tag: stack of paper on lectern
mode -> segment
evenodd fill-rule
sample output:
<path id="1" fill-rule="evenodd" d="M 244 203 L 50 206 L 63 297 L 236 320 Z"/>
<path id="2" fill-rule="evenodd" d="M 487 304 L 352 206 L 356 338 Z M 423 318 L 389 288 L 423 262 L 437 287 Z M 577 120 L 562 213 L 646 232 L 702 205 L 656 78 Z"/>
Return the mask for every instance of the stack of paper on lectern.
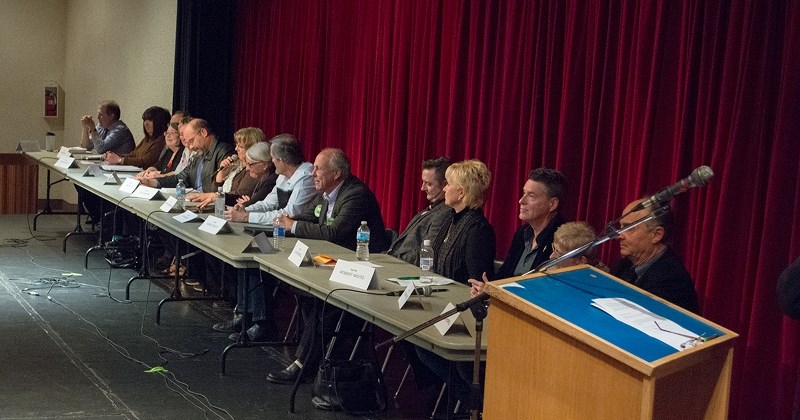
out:
<path id="1" fill-rule="evenodd" d="M 592 300 L 592 306 L 599 308 L 621 322 L 626 324 L 638 330 L 679 350 L 683 350 L 688 347 L 686 343 L 698 338 L 697 334 L 682 327 L 678 324 L 668 319 L 658 315 L 635 303 L 623 298 L 597 298 Z"/>

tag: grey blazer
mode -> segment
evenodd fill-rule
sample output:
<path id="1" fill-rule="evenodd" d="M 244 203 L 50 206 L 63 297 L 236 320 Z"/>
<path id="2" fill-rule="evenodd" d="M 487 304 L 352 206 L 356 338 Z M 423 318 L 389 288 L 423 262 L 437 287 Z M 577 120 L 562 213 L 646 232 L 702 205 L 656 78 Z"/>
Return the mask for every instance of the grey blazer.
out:
<path id="1" fill-rule="evenodd" d="M 228 156 L 234 153 L 230 144 L 221 142 L 215 138 L 207 152 L 200 156 L 193 157 L 190 163 L 180 173 L 158 179 L 160 187 L 166 187 L 171 188 L 176 186 L 179 179 L 183 179 L 184 183 L 187 188 L 197 188 L 197 166 L 202 160 L 203 164 L 201 175 L 203 192 L 216 192 L 218 187 L 215 182 L 214 177 L 220 162 Z"/>
<path id="2" fill-rule="evenodd" d="M 440 229 L 447 219 L 449 207 L 445 205 L 443 200 L 441 200 L 413 216 L 407 227 L 398 237 L 393 243 L 389 249 L 388 254 L 401 259 L 411 264 L 418 265 L 419 259 L 419 252 L 424 239 L 430 239 L 432 243 L 436 238 Z"/>

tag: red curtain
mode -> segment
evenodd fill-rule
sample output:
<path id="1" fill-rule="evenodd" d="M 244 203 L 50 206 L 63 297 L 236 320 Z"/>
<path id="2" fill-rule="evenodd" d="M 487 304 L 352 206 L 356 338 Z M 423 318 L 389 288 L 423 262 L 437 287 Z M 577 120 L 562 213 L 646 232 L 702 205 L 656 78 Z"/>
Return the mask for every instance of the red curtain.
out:
<path id="1" fill-rule="evenodd" d="M 586 220 L 598 230 L 617 216 L 629 201 L 679 180 L 704 163 L 717 173 L 709 185 L 679 197 L 673 202 L 677 222 L 676 245 L 697 285 L 703 316 L 741 334 L 735 349 L 731 418 L 789 418 L 798 372 L 800 324 L 781 315 L 775 301 L 776 277 L 800 252 L 800 170 L 800 11 L 796 0 L 685 1 L 393 0 L 238 0 L 234 100 L 235 126 L 259 126 L 269 135 L 288 131 L 299 136 L 310 161 L 323 146 L 342 147 L 352 160 L 354 172 L 375 190 L 388 226 L 401 229 L 425 203 L 418 189 L 421 160 L 445 154 L 457 159 L 479 158 L 489 166 L 493 177 L 485 210 L 498 235 L 498 258 L 502 258 L 517 224 L 517 201 L 529 169 L 541 166 L 555 167 L 566 174 L 571 186 L 564 213 L 568 219 Z M 617 243 L 610 242 L 600 252 L 607 263 L 618 258 Z"/>

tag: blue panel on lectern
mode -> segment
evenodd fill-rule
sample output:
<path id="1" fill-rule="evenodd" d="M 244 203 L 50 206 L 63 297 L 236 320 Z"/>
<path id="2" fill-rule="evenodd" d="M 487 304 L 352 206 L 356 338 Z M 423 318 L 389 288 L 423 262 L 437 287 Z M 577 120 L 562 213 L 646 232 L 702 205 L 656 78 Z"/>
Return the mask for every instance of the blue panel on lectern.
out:
<path id="1" fill-rule="evenodd" d="M 691 331 L 705 337 L 722 336 L 723 332 L 703 322 L 674 309 L 663 303 L 641 293 L 589 268 L 575 270 L 552 274 L 521 281 L 516 283 L 522 287 L 503 285 L 503 289 L 587 331 L 648 362 L 652 362 L 666 356 L 678 352 L 678 350 L 646 334 L 617 320 L 610 315 L 591 305 L 593 298 L 624 298 L 636 303 L 656 314 L 673 321 Z"/>

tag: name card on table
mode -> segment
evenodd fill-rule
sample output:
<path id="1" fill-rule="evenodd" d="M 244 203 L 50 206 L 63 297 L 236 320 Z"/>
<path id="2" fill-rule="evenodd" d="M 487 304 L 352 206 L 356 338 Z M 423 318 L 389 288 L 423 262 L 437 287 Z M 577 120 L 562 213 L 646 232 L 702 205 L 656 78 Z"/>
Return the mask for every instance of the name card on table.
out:
<path id="1" fill-rule="evenodd" d="M 129 177 L 125 179 L 125 180 L 120 187 L 119 190 L 126 193 L 131 194 L 134 192 L 139 185 L 140 181 L 134 178 Z M 115 172 L 114 175 L 119 180 Z"/>
<path id="2" fill-rule="evenodd" d="M 405 305 L 409 299 L 416 291 L 415 285 L 411 281 L 405 289 L 401 295 L 398 299 L 398 309 L 402 309 Z"/>
<path id="3" fill-rule="evenodd" d="M 230 226 L 226 220 L 218 217 L 209 215 L 203 223 L 199 228 L 199 230 L 209 233 L 214 234 L 231 232 Z"/>
<path id="4" fill-rule="evenodd" d="M 65 146 L 62 146 L 59 150 L 57 154 L 57 157 L 61 158 L 64 157 L 71 157 L 72 155 L 69 148 Z"/>
<path id="5" fill-rule="evenodd" d="M 333 272 L 329 280 L 335 282 L 343 284 L 363 290 L 373 289 L 377 288 L 377 277 L 375 273 L 375 268 L 349 261 L 339 260 L 334 268 Z"/>
<path id="6" fill-rule="evenodd" d="M 278 251 L 274 249 L 271 241 L 265 232 L 261 232 L 254 236 L 251 242 L 251 246 L 254 242 L 255 245 L 261 253 L 266 254 L 276 253 Z"/>
<path id="7" fill-rule="evenodd" d="M 104 185 L 122 185 L 123 182 L 119 176 L 115 173 L 110 173 L 112 174 L 104 174 L 106 178 L 104 182 Z"/>
<path id="8" fill-rule="evenodd" d="M 184 223 L 200 219 L 199 215 L 197 215 L 197 214 L 187 210 L 182 213 L 178 215 L 173 216 L 173 220 L 174 219 L 181 223 Z"/>
<path id="9" fill-rule="evenodd" d="M 287 259 L 298 267 L 300 267 L 305 263 L 310 262 L 310 254 L 308 245 L 304 244 L 302 241 L 298 240 L 295 245 L 293 249 Z"/>
<path id="10" fill-rule="evenodd" d="M 27 152 L 36 152 L 40 151 L 40 147 L 38 141 L 20 141 L 17 146 L 16 151 Z"/>
<path id="11" fill-rule="evenodd" d="M 142 198 L 148 200 L 163 200 L 164 198 L 159 189 L 151 187 L 144 185 L 139 185 L 130 197 L 138 198 Z M 132 179 L 131 177 L 127 179 Z"/>
<path id="12" fill-rule="evenodd" d="M 456 322 L 461 312 L 456 312 L 456 313 L 434 324 L 436 328 L 440 333 L 440 334 L 445 335 Z M 442 312 L 442 314 L 455 308 L 455 304 L 449 302 Z"/>
<path id="13" fill-rule="evenodd" d="M 177 203 L 177 198 L 173 196 L 170 196 L 166 201 L 159 209 L 163 212 L 169 212 L 174 209 Z"/>
<path id="14" fill-rule="evenodd" d="M 65 170 L 69 168 L 77 168 L 78 166 L 74 158 L 67 156 L 63 156 L 58 159 L 54 164 L 55 168 L 63 169 Z"/>
<path id="15" fill-rule="evenodd" d="M 82 176 L 87 177 L 101 177 L 105 175 L 105 174 L 102 170 L 99 164 L 95 164 L 88 166 L 86 170 Z"/>

